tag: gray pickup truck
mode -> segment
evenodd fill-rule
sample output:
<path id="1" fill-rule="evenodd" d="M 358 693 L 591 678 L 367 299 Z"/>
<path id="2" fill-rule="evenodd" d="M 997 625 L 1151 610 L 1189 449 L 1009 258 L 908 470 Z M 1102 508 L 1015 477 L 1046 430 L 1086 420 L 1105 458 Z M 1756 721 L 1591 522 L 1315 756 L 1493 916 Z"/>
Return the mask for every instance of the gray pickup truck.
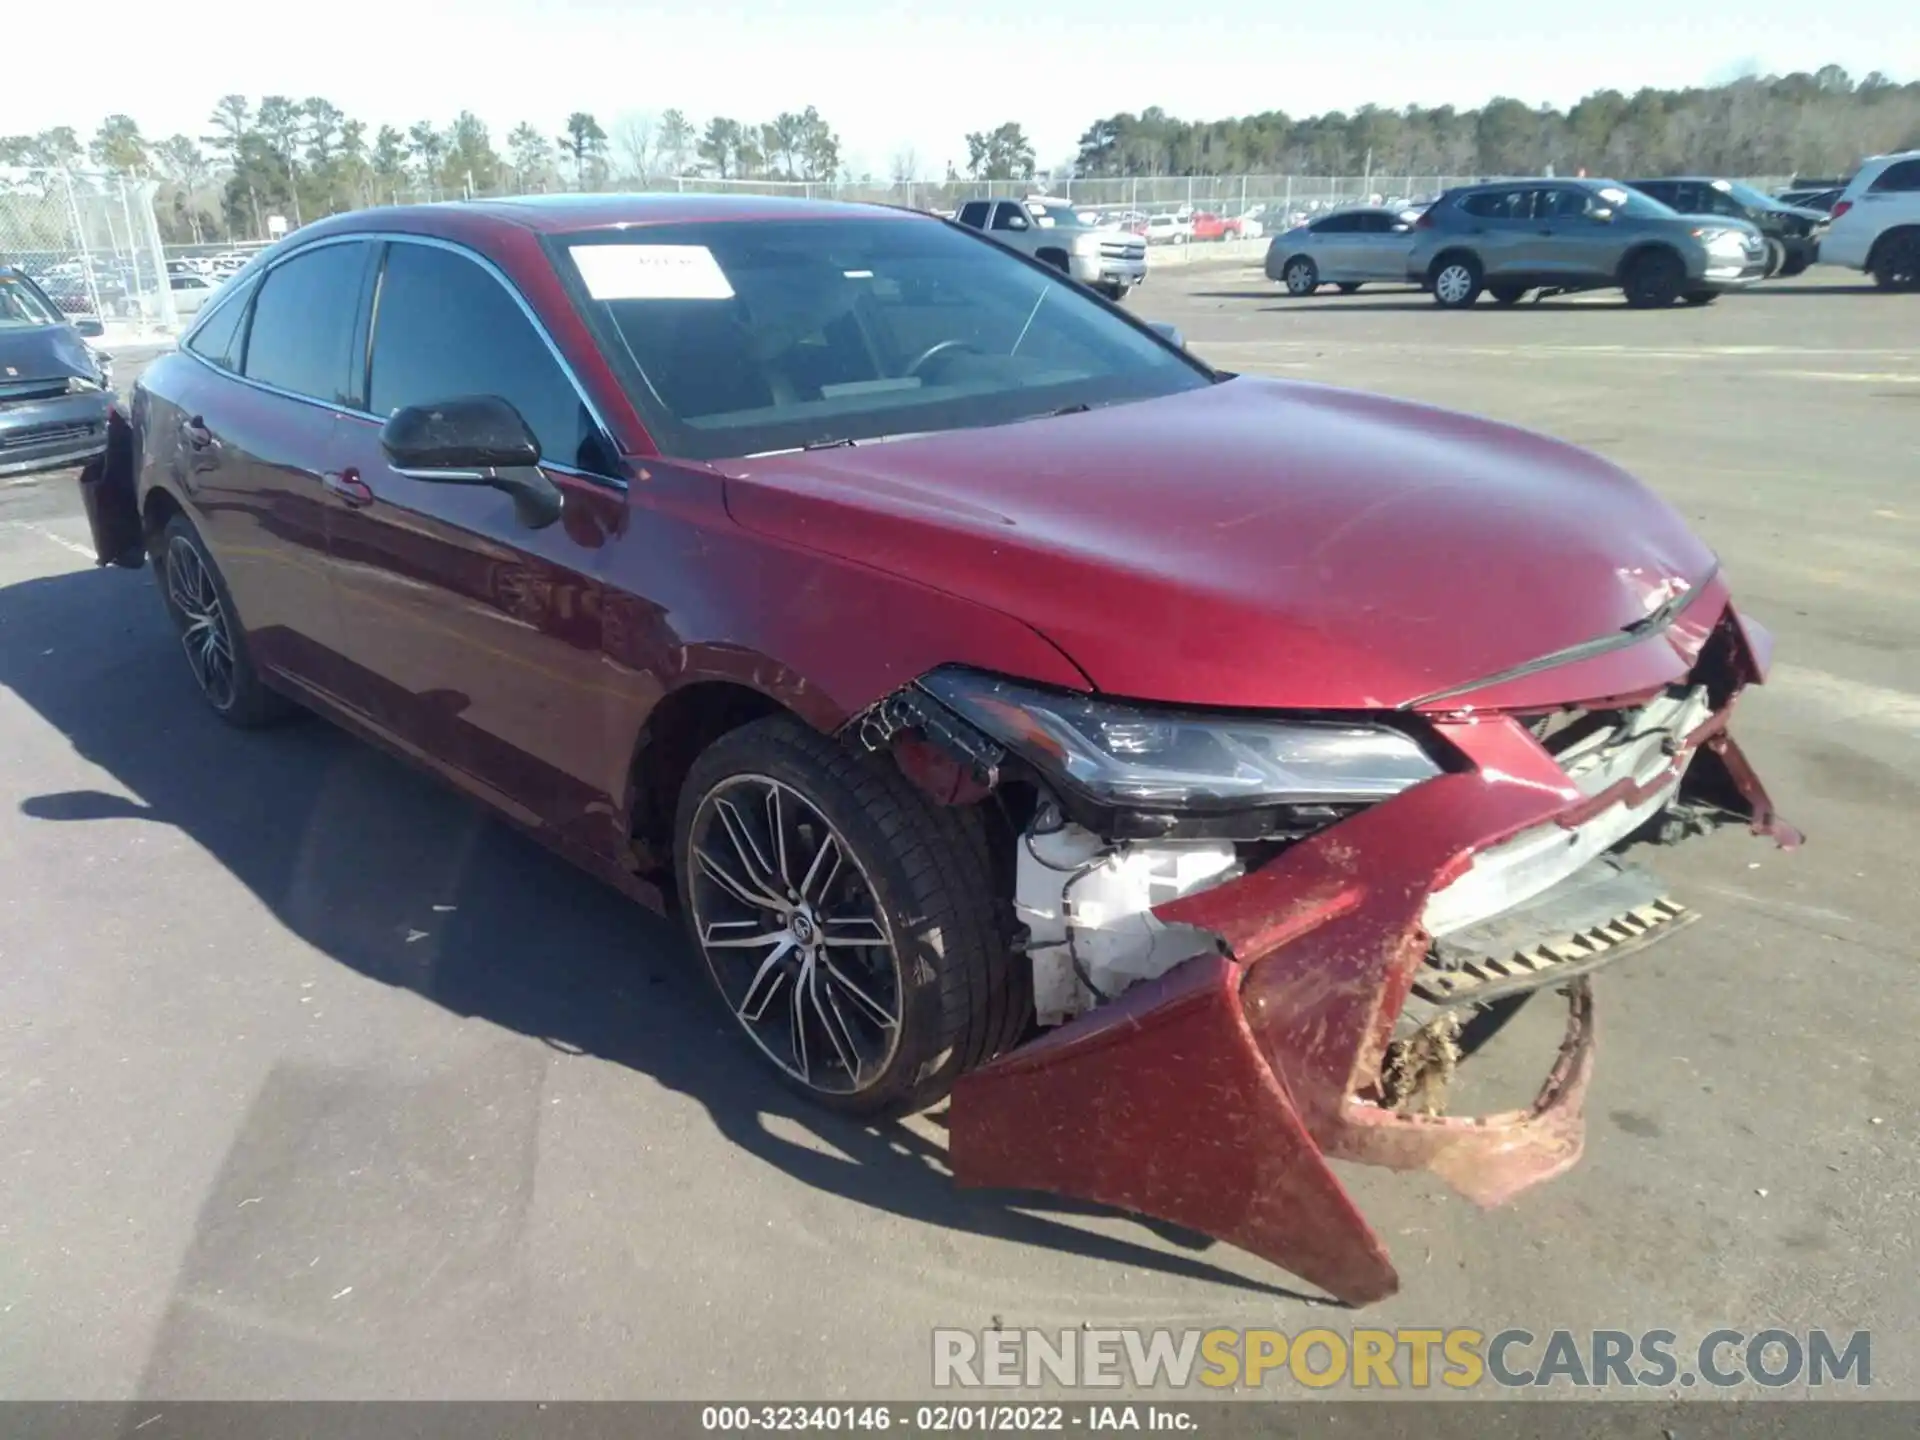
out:
<path id="1" fill-rule="evenodd" d="M 995 241 L 1052 265 L 1117 302 L 1146 277 L 1146 244 L 1143 238 L 1123 231 L 1099 229 L 1086 225 L 1065 202 L 1040 199 L 977 198 L 962 202 L 955 215 L 957 223 L 982 231 Z"/>

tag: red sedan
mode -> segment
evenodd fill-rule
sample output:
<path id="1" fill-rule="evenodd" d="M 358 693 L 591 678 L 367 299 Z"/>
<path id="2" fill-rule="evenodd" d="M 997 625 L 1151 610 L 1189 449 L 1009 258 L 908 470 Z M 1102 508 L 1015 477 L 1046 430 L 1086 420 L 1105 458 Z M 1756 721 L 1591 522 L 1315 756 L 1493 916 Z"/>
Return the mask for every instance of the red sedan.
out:
<path id="1" fill-rule="evenodd" d="M 1050 1189 L 1161 1216 L 1237 1242 L 1354 1303 L 1391 1293 L 1395 1271 L 1328 1164 L 1335 1157 L 1432 1171 L 1490 1203 L 1574 1163 L 1592 1046 L 1588 973 L 1691 919 L 1637 860 L 1729 818 L 1792 843 L 1727 729 L 1734 697 L 1767 670 L 1768 638 L 1733 606 L 1713 555 L 1663 501 L 1598 456 L 1492 422 L 1351 391 L 1222 372 L 1058 275 L 960 227 L 900 210 L 688 196 L 555 198 L 371 211 L 308 225 L 252 262 L 143 379 L 83 487 L 102 563 L 151 564 L 194 683 L 215 715 L 248 728 L 311 709 L 431 769 L 637 900 L 678 909 L 716 994 L 756 1057 L 826 1106 L 881 1115 L 951 1100 L 951 1160 L 960 1183 Z M 1532 1108 L 1491 1118 L 1444 1114 L 1452 1065 L 1523 1001 L 1553 989 L 1571 999 L 1566 1042 Z"/>

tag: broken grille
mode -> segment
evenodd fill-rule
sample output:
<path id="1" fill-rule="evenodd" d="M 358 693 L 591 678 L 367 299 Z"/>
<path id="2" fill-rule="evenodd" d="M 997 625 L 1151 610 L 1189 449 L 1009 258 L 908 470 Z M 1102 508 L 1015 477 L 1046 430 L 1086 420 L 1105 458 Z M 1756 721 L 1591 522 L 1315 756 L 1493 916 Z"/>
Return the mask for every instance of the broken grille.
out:
<path id="1" fill-rule="evenodd" d="M 1519 907 L 1433 941 L 1415 977 L 1400 1019 L 1400 1030 L 1417 1029 L 1444 1011 L 1463 1006 L 1480 1006 L 1514 995 L 1559 984 L 1635 952 L 1693 922 L 1697 913 L 1667 894 L 1657 877 L 1616 858 L 1603 856 Z"/>

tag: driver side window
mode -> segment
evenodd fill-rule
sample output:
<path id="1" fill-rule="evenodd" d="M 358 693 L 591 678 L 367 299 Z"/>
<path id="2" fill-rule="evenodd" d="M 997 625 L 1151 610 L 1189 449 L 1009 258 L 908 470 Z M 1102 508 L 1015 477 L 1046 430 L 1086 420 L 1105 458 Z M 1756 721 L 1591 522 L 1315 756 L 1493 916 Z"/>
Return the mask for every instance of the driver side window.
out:
<path id="1" fill-rule="evenodd" d="M 1023 231 L 1030 228 L 1030 222 L 1019 206 L 1010 202 L 1003 201 L 996 205 L 991 228 L 997 231 Z"/>

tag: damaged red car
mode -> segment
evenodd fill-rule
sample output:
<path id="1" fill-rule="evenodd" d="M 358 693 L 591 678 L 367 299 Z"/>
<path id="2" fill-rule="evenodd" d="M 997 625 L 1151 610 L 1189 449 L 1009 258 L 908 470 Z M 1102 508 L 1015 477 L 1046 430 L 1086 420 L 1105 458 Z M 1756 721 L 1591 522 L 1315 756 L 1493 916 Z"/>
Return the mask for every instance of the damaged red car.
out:
<path id="1" fill-rule="evenodd" d="M 1643 485 L 1596 455 L 1490 421 L 1338 388 L 1222 372 L 1065 277 L 957 226 L 904 211 L 747 198 L 593 196 L 377 210 L 310 224 L 253 261 L 142 380 L 83 486 L 102 563 L 151 564 L 193 682 L 218 716 L 251 727 L 308 708 L 428 767 L 636 899 L 679 908 L 715 992 L 757 1057 L 825 1106 L 879 1116 L 950 1102 L 951 1161 L 960 1184 L 1052 1190 L 1179 1222 L 1244 1247 L 1355 1304 L 1391 1294 L 1396 1273 L 1331 1162 L 1431 1169 L 1474 1200 L 1492 1203 L 1575 1162 L 1594 1037 L 1590 975 L 1691 919 L 1637 857 L 1729 819 L 1792 843 L 1727 728 L 1734 699 L 1768 669 L 1768 636 L 1733 605 L 1713 554 Z M 1443 1082 L 1476 1038 L 1528 997 L 1555 992 L 1568 1004 L 1566 1040 L 1531 1109 L 1478 1118 L 1444 1114 Z"/>

